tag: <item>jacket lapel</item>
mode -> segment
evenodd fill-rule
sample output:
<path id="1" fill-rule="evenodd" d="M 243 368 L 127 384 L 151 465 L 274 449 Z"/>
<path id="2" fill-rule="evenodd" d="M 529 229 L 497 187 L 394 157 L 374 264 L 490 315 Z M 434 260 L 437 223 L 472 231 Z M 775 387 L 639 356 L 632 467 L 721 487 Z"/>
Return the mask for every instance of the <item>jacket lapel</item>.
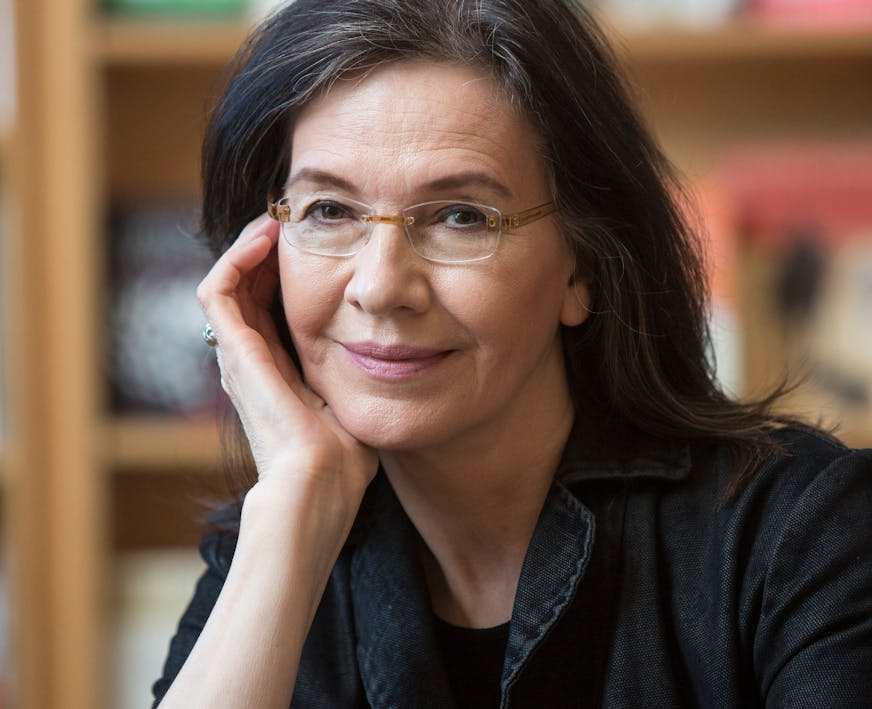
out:
<path id="1" fill-rule="evenodd" d="M 502 706 L 535 706 L 522 698 L 532 691 L 538 698 L 555 696 L 541 682 L 541 676 L 530 682 L 528 669 L 532 659 L 569 609 L 583 581 L 593 550 L 595 526 L 593 515 L 561 483 L 554 483 L 542 510 L 523 564 L 513 610 L 502 680 Z M 564 672 L 566 658 L 554 658 L 553 672 Z"/>
<path id="2" fill-rule="evenodd" d="M 352 598 L 357 638 L 357 657 L 362 681 L 370 706 L 377 708 L 419 707 L 423 709 L 449 709 L 454 706 L 433 630 L 431 604 L 416 549 L 416 533 L 385 478 L 381 474 L 374 491 L 368 526 L 363 532 L 352 560 Z"/>

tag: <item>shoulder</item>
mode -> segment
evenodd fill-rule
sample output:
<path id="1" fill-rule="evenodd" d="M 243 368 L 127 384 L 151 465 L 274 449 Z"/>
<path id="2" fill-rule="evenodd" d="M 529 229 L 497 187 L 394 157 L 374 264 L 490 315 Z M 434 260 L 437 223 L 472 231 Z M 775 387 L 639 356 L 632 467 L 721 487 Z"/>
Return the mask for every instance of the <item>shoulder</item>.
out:
<path id="1" fill-rule="evenodd" d="M 868 467 L 872 458 L 872 449 L 855 449 L 847 447 L 835 438 L 815 429 L 795 426 L 789 426 L 774 432 L 775 441 L 783 448 L 783 455 L 773 454 L 764 462 L 762 468 L 770 466 L 800 474 L 804 473 L 813 475 L 835 463 L 839 465 L 846 464 L 857 465 L 868 472 Z"/>
<path id="2" fill-rule="evenodd" d="M 748 646 L 767 694 L 779 706 L 801 706 L 811 686 L 833 685 L 831 697 L 839 696 L 838 706 L 860 706 L 857 699 L 872 690 L 866 675 L 872 656 L 872 503 L 872 450 L 852 450 L 814 431 L 790 427 L 776 434 L 784 453 L 769 455 L 743 490 L 723 508 L 728 534 L 723 537 L 739 575 L 740 623 L 747 632 Z"/>
<path id="3" fill-rule="evenodd" d="M 775 431 L 774 438 L 777 447 L 762 460 L 752 476 L 735 492 L 728 492 L 734 473 L 729 448 L 723 445 L 695 446 L 692 455 L 692 470 L 683 493 L 710 505 L 722 533 L 741 533 L 745 546 L 755 540 L 755 547 L 768 558 L 779 549 L 777 540 L 783 540 L 793 529 L 814 530 L 833 530 L 853 518 L 862 517 L 872 521 L 872 450 L 850 449 L 835 439 L 813 429 L 791 426 Z M 831 542 L 852 532 L 850 526 L 828 536 Z"/>
<path id="4" fill-rule="evenodd" d="M 716 594 L 737 613 L 755 627 L 760 609 L 771 609 L 796 600 L 814 616 L 806 601 L 828 589 L 834 593 L 868 593 L 872 603 L 872 463 L 872 450 L 854 450 L 814 430 L 789 426 L 774 433 L 779 449 L 764 457 L 754 473 L 737 492 L 727 493 L 734 472 L 729 445 L 714 443 L 691 444 L 687 474 L 681 478 L 635 486 L 631 489 L 626 527 L 642 539 L 652 540 L 678 579 L 703 595 Z M 687 569 L 696 569 L 696 575 L 688 576 Z M 827 601 L 837 603 L 835 595 Z"/>
<path id="5" fill-rule="evenodd" d="M 761 462 L 756 471 L 743 488 L 733 496 L 733 504 L 740 507 L 744 504 L 763 504 L 772 512 L 787 513 L 798 505 L 806 504 L 814 507 L 815 499 L 819 502 L 831 497 L 838 498 L 865 489 L 867 494 L 853 502 L 870 505 L 868 492 L 872 483 L 872 449 L 850 449 L 835 439 L 813 429 L 794 427 L 787 427 L 774 433 L 774 439 L 780 450 L 773 451 Z M 721 476 L 730 474 L 728 459 L 719 459 L 719 472 Z M 845 503 L 851 503 L 852 499 L 846 498 Z"/>
<path id="6" fill-rule="evenodd" d="M 867 533 L 872 533 L 872 449 L 851 449 L 831 438 L 812 430 L 799 428 L 787 428 L 777 433 L 777 441 L 783 448 L 783 453 L 770 455 L 761 465 L 749 484 L 747 493 L 742 493 L 752 500 L 759 497 L 769 511 L 770 525 L 778 525 L 782 541 L 793 530 L 802 530 L 803 536 L 826 531 L 827 535 L 813 545 L 853 540 L 865 524 Z"/>

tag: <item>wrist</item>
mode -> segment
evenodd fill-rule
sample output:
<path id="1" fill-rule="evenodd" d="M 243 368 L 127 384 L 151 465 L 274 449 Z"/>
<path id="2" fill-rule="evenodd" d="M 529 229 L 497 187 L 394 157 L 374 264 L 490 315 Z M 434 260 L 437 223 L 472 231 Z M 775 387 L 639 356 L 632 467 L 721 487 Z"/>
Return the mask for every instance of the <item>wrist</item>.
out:
<path id="1" fill-rule="evenodd" d="M 300 484 L 300 480 L 293 480 L 275 475 L 258 481 L 245 496 L 240 521 L 239 545 L 245 544 L 260 558 L 295 559 L 295 564 L 308 559 L 312 564 L 312 570 L 331 568 L 339 554 L 354 521 L 360 502 L 335 486 L 312 483 Z"/>

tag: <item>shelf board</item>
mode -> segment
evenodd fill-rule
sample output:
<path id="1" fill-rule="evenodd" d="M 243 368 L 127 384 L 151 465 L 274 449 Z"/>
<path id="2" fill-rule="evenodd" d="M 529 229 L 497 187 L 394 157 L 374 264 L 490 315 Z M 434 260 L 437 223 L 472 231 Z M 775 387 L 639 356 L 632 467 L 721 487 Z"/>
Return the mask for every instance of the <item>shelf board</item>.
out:
<path id="1" fill-rule="evenodd" d="M 104 424 L 103 445 L 109 465 L 120 472 L 151 470 L 157 471 L 176 470 L 200 471 L 207 473 L 217 471 L 220 460 L 219 438 L 215 422 L 210 419 L 187 419 L 179 417 L 139 416 L 120 416 L 109 420 Z"/>
<path id="2" fill-rule="evenodd" d="M 872 57 L 872 26 L 862 24 L 854 27 L 786 26 L 740 18 L 713 29 L 697 29 L 666 26 L 642 30 L 610 30 L 621 54 L 633 62 L 686 61 L 736 59 L 760 60 L 802 57 L 821 58 Z M 97 60 L 110 65 L 191 64 L 222 65 L 233 56 L 248 32 L 249 24 L 241 20 L 150 20 L 104 17 L 93 22 L 91 44 L 93 55 Z"/>
<path id="3" fill-rule="evenodd" d="M 215 20 L 211 21 L 181 20 L 140 20 L 116 18 L 104 18 L 94 22 L 92 28 L 91 47 L 93 56 L 97 61 L 112 65 L 144 65 L 179 64 L 223 65 L 231 59 L 246 36 L 250 25 L 242 21 Z"/>

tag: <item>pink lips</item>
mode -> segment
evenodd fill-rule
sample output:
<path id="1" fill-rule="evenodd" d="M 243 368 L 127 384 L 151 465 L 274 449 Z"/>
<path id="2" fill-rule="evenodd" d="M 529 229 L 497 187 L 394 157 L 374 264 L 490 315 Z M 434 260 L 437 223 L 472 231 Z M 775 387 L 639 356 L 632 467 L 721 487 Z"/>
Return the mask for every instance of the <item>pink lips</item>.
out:
<path id="1" fill-rule="evenodd" d="M 354 364 L 372 377 L 383 380 L 394 381 L 412 378 L 435 366 L 447 357 L 451 351 L 402 345 L 383 345 L 367 342 L 359 343 L 342 343 Z"/>

